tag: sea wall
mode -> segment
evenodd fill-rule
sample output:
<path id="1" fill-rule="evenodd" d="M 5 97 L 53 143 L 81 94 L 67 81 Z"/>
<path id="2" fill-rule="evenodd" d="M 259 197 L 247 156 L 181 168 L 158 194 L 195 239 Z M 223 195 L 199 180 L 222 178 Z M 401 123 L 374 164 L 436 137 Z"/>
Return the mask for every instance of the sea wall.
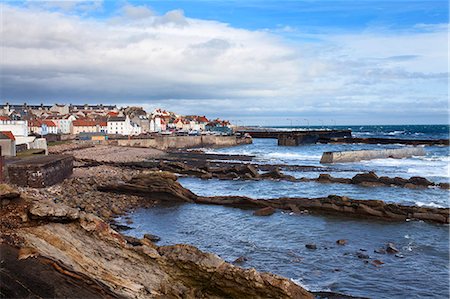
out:
<path id="1" fill-rule="evenodd" d="M 121 146 L 149 147 L 163 150 L 172 149 L 189 148 L 212 147 L 228 147 L 243 144 L 248 144 L 252 142 L 251 138 L 238 138 L 235 136 L 220 136 L 206 135 L 204 136 L 160 136 L 150 139 L 122 139 L 111 141 Z"/>
<path id="2" fill-rule="evenodd" d="M 420 147 L 407 147 L 407 148 L 376 150 L 345 151 L 335 152 L 324 152 L 320 161 L 320 163 L 331 163 L 350 162 L 354 162 L 363 160 L 367 160 L 383 158 L 403 158 L 415 156 L 425 156 L 425 150 Z"/>

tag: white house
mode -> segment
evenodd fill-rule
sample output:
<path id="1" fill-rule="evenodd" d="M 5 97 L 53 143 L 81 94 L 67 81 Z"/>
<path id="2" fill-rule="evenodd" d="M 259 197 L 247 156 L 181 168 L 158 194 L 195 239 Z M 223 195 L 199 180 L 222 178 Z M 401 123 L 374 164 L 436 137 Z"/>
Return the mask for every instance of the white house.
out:
<path id="1" fill-rule="evenodd" d="M 25 120 L 11 120 L 7 117 L 4 116 L 0 116 L 0 131 L 10 131 L 15 137 L 19 136 L 23 137 L 27 137 L 28 135 L 28 122 Z"/>
<path id="2" fill-rule="evenodd" d="M 129 117 L 127 116 L 117 116 L 115 117 L 109 117 L 107 121 L 108 130 L 108 134 L 130 135 L 136 135 L 141 133 L 141 130 L 139 126 L 131 122 Z"/>
<path id="3" fill-rule="evenodd" d="M 70 134 L 71 132 L 71 126 L 73 121 L 77 119 L 74 115 L 70 115 L 65 115 L 49 116 L 45 119 L 53 121 L 56 124 L 58 133 L 63 134 Z"/>

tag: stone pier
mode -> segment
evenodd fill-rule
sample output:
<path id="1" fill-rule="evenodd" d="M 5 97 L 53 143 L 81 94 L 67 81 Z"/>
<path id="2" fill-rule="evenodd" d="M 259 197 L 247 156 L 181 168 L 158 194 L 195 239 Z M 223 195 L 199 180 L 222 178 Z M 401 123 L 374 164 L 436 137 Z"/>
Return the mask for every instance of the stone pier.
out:
<path id="1" fill-rule="evenodd" d="M 424 148 L 420 147 L 409 147 L 405 148 L 394 149 L 372 150 L 347 151 L 333 152 L 324 152 L 320 161 L 320 163 L 332 163 L 351 162 L 355 162 L 363 160 L 367 160 L 385 158 L 395 158 L 397 159 L 410 157 L 415 156 L 424 156 L 425 152 Z"/>

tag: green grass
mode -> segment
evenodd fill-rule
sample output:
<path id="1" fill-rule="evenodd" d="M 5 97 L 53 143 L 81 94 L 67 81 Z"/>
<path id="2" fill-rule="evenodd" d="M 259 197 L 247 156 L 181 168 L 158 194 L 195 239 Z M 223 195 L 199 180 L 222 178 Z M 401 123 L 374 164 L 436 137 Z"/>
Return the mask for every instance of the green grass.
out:
<path id="1" fill-rule="evenodd" d="M 21 151 L 23 152 L 19 152 L 15 155 L 18 157 L 26 157 L 38 155 L 45 155 L 45 150 L 41 149 L 28 149 L 30 150 Z"/>

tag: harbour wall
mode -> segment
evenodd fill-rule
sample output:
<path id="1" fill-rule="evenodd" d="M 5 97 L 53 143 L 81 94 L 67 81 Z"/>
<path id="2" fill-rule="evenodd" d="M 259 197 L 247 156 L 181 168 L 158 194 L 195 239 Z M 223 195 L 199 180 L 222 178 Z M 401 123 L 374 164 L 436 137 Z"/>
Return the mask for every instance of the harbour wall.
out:
<path id="1" fill-rule="evenodd" d="M 173 149 L 190 148 L 213 147 L 229 147 L 244 144 L 248 144 L 252 143 L 252 138 L 239 138 L 235 136 L 219 136 L 205 135 L 203 136 L 158 136 L 154 138 L 144 139 L 126 139 L 112 140 L 108 142 L 121 146 L 142 147 L 148 147 L 162 150 Z"/>
<path id="2" fill-rule="evenodd" d="M 384 158 L 405 158 L 415 156 L 421 156 L 425 155 L 425 150 L 421 147 L 409 147 L 407 148 L 376 150 L 347 151 L 333 152 L 324 152 L 320 161 L 320 163 L 331 163 L 352 162 L 375 159 Z"/>

